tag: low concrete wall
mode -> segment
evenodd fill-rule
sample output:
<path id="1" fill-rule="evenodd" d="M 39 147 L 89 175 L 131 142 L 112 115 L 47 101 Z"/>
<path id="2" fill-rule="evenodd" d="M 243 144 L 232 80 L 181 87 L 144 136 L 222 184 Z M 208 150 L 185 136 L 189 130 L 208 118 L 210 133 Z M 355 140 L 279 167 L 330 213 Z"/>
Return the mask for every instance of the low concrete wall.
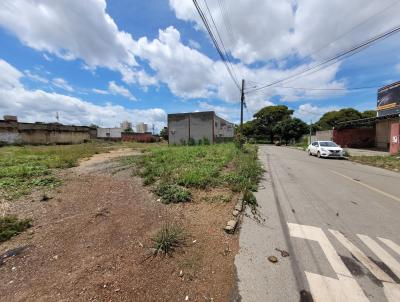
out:
<path id="1" fill-rule="evenodd" d="M 356 148 L 371 148 L 375 146 L 375 128 L 360 128 L 356 129 L 342 129 L 333 131 L 333 141 L 337 144 L 343 147 Z"/>
<path id="2" fill-rule="evenodd" d="M 161 139 L 157 136 L 155 136 L 150 133 L 135 133 L 123 132 L 121 137 L 122 141 L 127 141 L 144 142 L 148 143 L 161 141 L 159 140 Z"/>
<path id="3" fill-rule="evenodd" d="M 122 128 L 97 128 L 97 138 L 121 138 Z"/>
<path id="4" fill-rule="evenodd" d="M 333 137 L 333 130 L 327 130 L 325 131 L 317 131 L 315 136 L 317 141 L 332 141 Z"/>
<path id="5" fill-rule="evenodd" d="M 56 123 L 52 124 L 36 123 L 23 123 L 12 121 L 8 121 L 0 120 L 0 145 L 27 144 L 37 145 L 42 144 L 70 144 L 81 143 L 90 139 L 90 132 L 92 128 L 80 126 L 69 126 Z"/>

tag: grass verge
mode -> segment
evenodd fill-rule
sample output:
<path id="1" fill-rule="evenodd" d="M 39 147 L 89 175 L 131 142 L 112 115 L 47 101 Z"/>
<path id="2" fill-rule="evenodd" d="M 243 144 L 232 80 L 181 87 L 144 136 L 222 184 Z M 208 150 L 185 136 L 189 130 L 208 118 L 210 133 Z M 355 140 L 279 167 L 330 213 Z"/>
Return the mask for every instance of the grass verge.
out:
<path id="1" fill-rule="evenodd" d="M 27 219 L 21 220 L 14 216 L 7 216 L 3 217 L 0 217 L 0 242 L 3 242 L 20 233 L 31 226 L 31 222 Z"/>
<path id="2" fill-rule="evenodd" d="M 257 185 L 262 174 L 262 170 L 257 158 L 257 147 L 253 145 L 245 145 L 243 149 L 237 149 L 233 143 L 197 146 L 178 146 L 149 148 L 145 154 L 140 157 L 131 158 L 131 162 L 137 167 L 137 172 L 144 180 L 144 184 L 149 185 L 154 185 L 156 194 L 162 198 L 164 202 L 176 202 L 189 201 L 191 197 L 189 189 L 205 189 L 210 187 L 223 186 L 229 186 L 234 192 L 257 191 Z"/>
<path id="3" fill-rule="evenodd" d="M 0 148 L 0 197 L 10 200 L 14 199 L 31 192 L 35 187 L 50 188 L 60 185 L 61 181 L 53 175 L 52 169 L 60 169 L 73 167 L 77 165 L 80 159 L 89 157 L 97 153 L 107 152 L 111 150 L 126 147 L 141 149 L 147 148 L 155 145 L 134 143 L 119 143 L 96 141 L 83 144 L 67 145 L 37 146 L 13 146 Z"/>
<path id="4" fill-rule="evenodd" d="M 400 155 L 396 155 L 398 156 L 351 156 L 348 158 L 352 161 L 368 165 L 382 168 L 392 170 L 398 172 L 400 171 Z"/>

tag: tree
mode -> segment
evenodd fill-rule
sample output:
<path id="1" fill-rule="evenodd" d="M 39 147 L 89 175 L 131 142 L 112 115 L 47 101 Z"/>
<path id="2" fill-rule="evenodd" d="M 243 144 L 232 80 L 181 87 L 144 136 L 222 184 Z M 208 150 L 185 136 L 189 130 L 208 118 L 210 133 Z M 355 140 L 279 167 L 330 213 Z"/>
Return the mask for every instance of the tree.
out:
<path id="1" fill-rule="evenodd" d="M 304 122 L 301 120 L 297 118 L 289 118 L 281 121 L 277 123 L 274 127 L 274 132 L 279 136 L 281 141 L 284 141 L 286 145 L 287 144 L 292 141 L 296 141 L 300 139 L 304 134 L 308 133 L 309 129 L 308 125 Z"/>
<path id="2" fill-rule="evenodd" d="M 165 127 L 160 131 L 160 135 L 163 139 L 168 140 L 168 129 L 169 128 Z"/>
<path id="3" fill-rule="evenodd" d="M 265 107 L 260 110 L 255 114 L 254 113 L 255 120 L 251 121 L 254 123 L 254 135 L 259 136 L 269 137 L 271 142 L 273 142 L 275 134 L 274 127 L 281 121 L 290 118 L 294 111 L 293 110 L 289 110 L 287 106 L 283 105 L 276 106 L 269 106 Z"/>
<path id="4" fill-rule="evenodd" d="M 316 124 L 318 130 L 331 130 L 338 122 L 342 122 L 359 119 L 363 118 L 362 114 L 358 111 L 356 109 L 350 108 L 345 108 L 338 111 L 331 111 L 324 114 Z"/>
<path id="5" fill-rule="evenodd" d="M 367 110 L 361 113 L 362 114 L 362 118 L 373 118 L 377 116 L 377 114 L 376 110 Z"/>

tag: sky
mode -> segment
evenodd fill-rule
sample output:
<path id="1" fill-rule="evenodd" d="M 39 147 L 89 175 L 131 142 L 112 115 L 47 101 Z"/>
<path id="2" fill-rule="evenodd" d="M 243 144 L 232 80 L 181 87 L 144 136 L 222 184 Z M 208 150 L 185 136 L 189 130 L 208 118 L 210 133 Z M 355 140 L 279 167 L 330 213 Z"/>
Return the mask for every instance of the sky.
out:
<path id="1" fill-rule="evenodd" d="M 222 117 L 237 123 L 240 117 L 240 92 L 226 70 L 191 0 L 112 0 L 1 0 L 0 5 L 0 115 L 17 115 L 21 122 L 56 122 L 57 111 L 61 123 L 79 125 L 95 124 L 104 127 L 115 127 L 126 119 L 134 124 L 141 122 L 155 125 L 158 130 L 165 126 L 168 113 L 212 110 Z M 400 1 L 333 0 L 329 1 L 311 0 L 198 0 L 199 5 L 206 12 L 210 22 L 212 16 L 230 59 L 238 82 L 245 78 L 245 87 L 249 90 L 292 75 L 367 40 L 372 37 L 399 25 Z M 264 106 L 284 104 L 295 111 L 294 115 L 306 121 L 317 120 L 325 112 L 351 106 L 361 111 L 376 109 L 377 87 L 398 81 L 400 76 L 400 33 L 378 42 L 351 57 L 306 76 L 299 77 L 273 87 L 246 94 L 245 121 Z M 374 87 L 369 89 L 351 90 L 356 87 Z"/>

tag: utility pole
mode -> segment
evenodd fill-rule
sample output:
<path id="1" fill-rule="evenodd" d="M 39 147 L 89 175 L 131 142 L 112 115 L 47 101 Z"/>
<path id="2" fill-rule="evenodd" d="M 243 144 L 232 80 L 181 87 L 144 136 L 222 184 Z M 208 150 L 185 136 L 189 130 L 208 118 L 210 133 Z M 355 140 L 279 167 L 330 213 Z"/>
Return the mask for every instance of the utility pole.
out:
<path id="1" fill-rule="evenodd" d="M 243 133 L 243 109 L 245 97 L 244 93 L 245 81 L 246 80 L 242 79 L 241 94 L 241 107 L 240 124 L 240 131 L 242 135 Z"/>
<path id="2" fill-rule="evenodd" d="M 311 118 L 310 125 L 310 132 L 309 136 L 310 136 L 309 140 L 309 144 L 313 143 L 311 142 L 312 134 L 312 120 Z"/>

